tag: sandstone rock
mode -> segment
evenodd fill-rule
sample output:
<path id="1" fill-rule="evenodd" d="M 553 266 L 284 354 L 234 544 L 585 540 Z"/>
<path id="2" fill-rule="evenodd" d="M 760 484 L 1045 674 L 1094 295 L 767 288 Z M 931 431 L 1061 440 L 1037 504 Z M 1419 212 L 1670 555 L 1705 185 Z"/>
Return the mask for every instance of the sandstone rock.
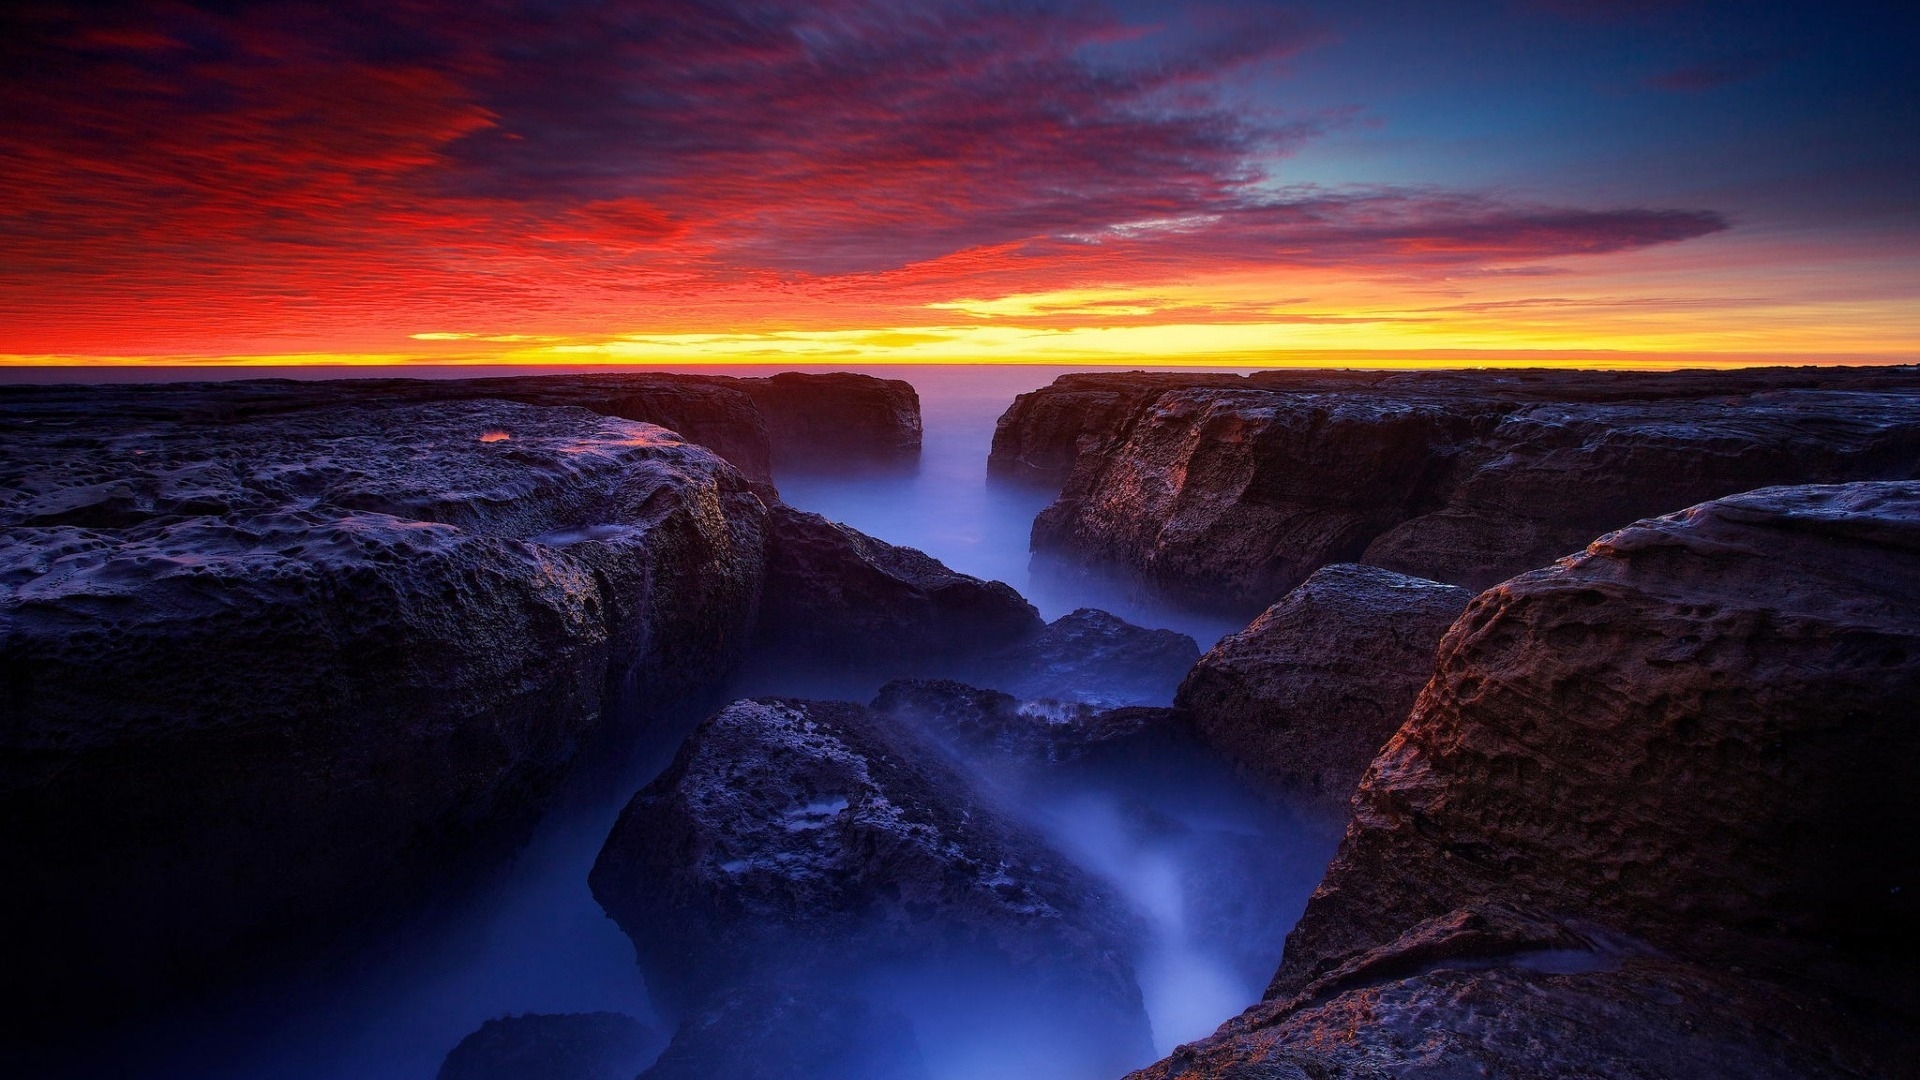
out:
<path id="1" fill-rule="evenodd" d="M 652 1028 L 627 1015 L 609 1012 L 573 1014 L 530 1014 L 492 1019 L 461 1041 L 448 1055 L 438 1073 L 438 1080 L 630 1080 L 659 1053 L 661 1038 Z"/>
<path id="2" fill-rule="evenodd" d="M 1435 672 L 1408 719 L 1363 778 L 1345 840 L 1288 944 L 1266 1002 L 1144 1076 L 1560 1076 L 1907 1076 L 1920 1048 L 1920 990 L 1913 966 L 1920 921 L 1908 888 L 1920 866 L 1920 734 L 1910 721 L 1920 694 L 1920 482 L 1771 488 L 1696 506 L 1604 536 L 1579 555 L 1500 585 L 1477 598 L 1443 640 Z"/>
<path id="3" fill-rule="evenodd" d="M 808 373 L 788 372 L 761 379 L 740 379 L 735 384 L 753 400 L 766 420 L 776 460 L 789 465 L 841 469 L 851 465 L 894 465 L 916 461 L 921 452 L 922 430 L 919 399 L 911 383 L 851 373 Z"/>
<path id="4" fill-rule="evenodd" d="M 910 1024 L 905 1018 L 838 989 L 817 985 L 778 985 L 755 983 L 723 993 L 720 1001 L 684 1020 L 669 1047 L 639 1080 L 927 1080 L 930 1075 Z"/>
<path id="5" fill-rule="evenodd" d="M 923 738 L 856 705 L 771 699 L 736 702 L 702 724 L 668 770 L 633 798 L 606 842 L 590 878 L 595 897 L 634 942 L 654 994 L 694 1002 L 773 972 L 827 986 L 880 962 L 989 967 L 1050 1003 L 1062 1028 L 1099 1032 L 1122 1063 L 1145 1044 L 1144 1016 L 1128 955 L 1138 924 L 1102 884 L 1066 863 L 1033 834 L 1001 817 Z"/>
<path id="6" fill-rule="evenodd" d="M 1511 898 L 1604 923 L 1682 957 L 1843 984 L 1854 994 L 1904 999 L 1915 993 L 1913 969 L 1890 959 L 1917 954 L 1920 918 L 1908 883 L 1920 873 L 1920 732 L 1910 722 L 1920 694 L 1920 482 L 1768 489 L 1709 503 L 1603 537 L 1581 554 L 1483 593 L 1443 640 L 1432 682 L 1362 782 L 1344 845 L 1290 942 L 1275 989 L 1283 992 L 1346 957 L 1389 940 L 1410 924 L 1481 898 Z"/>
<path id="7" fill-rule="evenodd" d="M 735 469 L 658 428 L 576 411 L 472 400 L 429 405 L 316 407 L 214 424 L 45 408 L 0 423 L 0 845 L 6 865 L 25 869 L 8 892 L 13 917 L 37 930 L 14 954 L 14 977 L 36 986 L 38 1005 L 112 1011 L 119 995 L 167 994 L 403 900 L 518 833 L 616 701 L 639 717 L 718 683 L 746 639 L 760 589 L 763 507 Z"/>
<path id="8" fill-rule="evenodd" d="M 876 712 L 970 751 L 1026 762 L 1063 763 L 1130 753 L 1149 753 L 1157 745 L 1185 738 L 1186 730 L 1169 708 L 1129 707 L 1102 710 L 1086 704 L 1051 700 L 1025 701 L 1000 691 L 980 689 L 947 679 L 903 679 L 885 684 L 870 707 Z"/>
<path id="9" fill-rule="evenodd" d="M 1054 621 L 1029 640 L 983 660 L 972 675 L 979 681 L 1026 699 L 1044 698 L 1106 707 L 1167 705 L 1181 680 L 1201 654 L 1193 638 L 1170 630 L 1141 628 L 1103 611 L 1084 607 Z"/>
<path id="10" fill-rule="evenodd" d="M 769 511 L 767 586 L 758 641 L 767 653 L 787 660 L 883 674 L 951 670 L 1009 642 L 1030 638 L 1044 626 L 1036 610 L 1008 585 L 959 574 L 917 550 L 887 544 L 816 515 L 777 504 Z"/>
<path id="11" fill-rule="evenodd" d="M 758 485 L 770 485 L 774 465 L 853 465 L 910 460 L 918 456 L 922 431 L 917 397 L 909 383 L 853 374 L 784 373 L 761 380 L 656 371 L 450 379 L 241 380 L 228 382 L 103 385 L 0 386 L 0 408 L 17 419 L 45 414 L 51 423 L 78 412 L 118 415 L 123 421 L 223 423 L 341 405 L 376 406 L 492 398 L 544 406 L 569 406 L 666 427 L 720 455 Z"/>
<path id="12" fill-rule="evenodd" d="M 1899 1034 L 1851 1022 L 1823 1001 L 1812 1008 L 1803 996 L 1762 982 L 1661 956 L 1630 942 L 1587 934 L 1545 918 L 1498 908 L 1455 912 L 1412 929 L 1391 945 L 1368 953 L 1290 998 L 1259 1003 L 1206 1039 L 1178 1047 L 1168 1059 L 1131 1075 L 1130 1080 L 1370 1080 L 1496 1076 L 1510 1080 L 1559 1080 L 1566 1077 L 1648 1080 L 1674 1078 L 1791 1080 L 1906 1075 Z"/>
<path id="13" fill-rule="evenodd" d="M 1432 670 L 1436 645 L 1473 596 L 1466 590 L 1362 565 L 1337 564 L 1322 568 L 1241 631 L 1222 640 L 1188 674 L 1175 699 L 1201 740 L 1280 792 L 1309 796 L 1341 815 L 1363 771 L 1404 720 Z"/>
<path id="14" fill-rule="evenodd" d="M 1074 461 L 1060 496 L 1034 523 L 1035 549 L 1118 566 L 1181 595 L 1233 610 L 1266 605 L 1323 564 L 1354 560 L 1478 589 L 1568 553 L 1603 531 L 1696 502 L 1770 484 L 1909 478 L 1920 473 L 1920 369 L 1623 374 L 1590 373 L 1264 374 L 1223 387 L 1213 375 L 1181 388 L 1178 377 L 1106 376 L 1095 401 L 1087 385 L 1064 381 L 1019 401 L 1003 420 L 996 469 L 1019 471 L 1022 461 Z M 1059 433 L 1079 430 L 1068 456 Z"/>

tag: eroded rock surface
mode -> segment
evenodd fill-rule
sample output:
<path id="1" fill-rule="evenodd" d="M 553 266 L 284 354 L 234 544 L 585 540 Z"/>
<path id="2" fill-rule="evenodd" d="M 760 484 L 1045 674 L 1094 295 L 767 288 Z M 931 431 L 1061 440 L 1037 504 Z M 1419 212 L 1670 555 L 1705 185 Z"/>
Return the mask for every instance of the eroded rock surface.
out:
<path id="1" fill-rule="evenodd" d="M 1100 709 L 1084 703 L 1021 699 L 1001 691 L 974 687 L 945 679 L 904 679 L 885 684 L 871 706 L 875 712 L 912 725 L 966 750 L 1000 756 L 1014 761 L 1056 763 L 1151 752 L 1154 746 L 1186 738 L 1186 729 L 1170 709 L 1147 707 Z"/>
<path id="2" fill-rule="evenodd" d="M 1222 640 L 1187 675 L 1176 698 L 1200 739 L 1280 792 L 1309 796 L 1341 815 L 1368 764 L 1403 722 L 1432 670 L 1437 643 L 1473 597 L 1467 590 L 1363 565 L 1337 564 L 1322 568 L 1241 631 Z"/>
<path id="3" fill-rule="evenodd" d="M 896 465 L 917 460 L 921 452 L 922 426 L 918 395 L 909 382 L 850 373 L 810 373 L 788 372 L 765 378 L 730 380 L 756 403 L 765 420 L 776 460 L 789 466 L 843 468 L 862 465 Z"/>
<path id="4" fill-rule="evenodd" d="M 665 427 L 718 453 L 757 485 L 770 485 L 774 465 L 855 466 L 914 460 L 920 451 L 921 425 L 917 396 L 908 383 L 854 374 L 787 373 L 756 379 L 660 372 L 636 372 L 449 379 L 242 380 L 229 382 L 0 387 L 0 409 L 17 418 L 56 422 L 75 413 L 116 416 L 124 423 L 226 423 L 339 405 L 376 406 L 493 398 L 543 406 L 569 406 Z"/>
<path id="5" fill-rule="evenodd" d="M 1052 387 L 1021 398 L 1003 419 L 994 448 L 996 472 L 1051 475 L 1063 459 L 1073 462 L 1060 496 L 1034 523 L 1035 549 L 1118 566 L 1181 595 L 1233 609 L 1268 605 L 1323 564 L 1352 560 L 1477 589 L 1577 550 L 1596 534 L 1705 500 L 1771 484 L 1911 478 L 1920 471 L 1920 369 L 1778 369 L 1731 373 L 1455 372 L 1409 374 L 1268 372 L 1223 385 L 1224 376 L 1065 376 Z"/>
<path id="6" fill-rule="evenodd" d="M 759 641 L 770 657 L 890 675 L 913 671 L 951 671 L 1012 641 L 1029 639 L 1044 627 L 1037 610 L 1008 585 L 958 573 L 917 550 L 891 545 L 811 513 L 776 504 L 770 511 L 766 592 Z"/>
<path id="7" fill-rule="evenodd" d="M 764 507 L 737 470 L 661 429 L 581 411 L 475 400 L 427 405 L 313 407 L 215 424 L 46 408 L 0 422 L 0 831 L 7 865 L 33 868 L 8 890 L 13 916 L 37 928 L 14 969 L 51 1009 L 69 992 L 109 1012 L 117 996 L 167 992 L 403 898 L 524 825 L 617 697 L 639 715 L 718 682 L 749 635 L 761 583 Z"/>
<path id="8" fill-rule="evenodd" d="M 1920 1047 L 1919 914 L 1910 887 L 1920 868 L 1920 732 L 1911 721 L 1920 693 L 1920 482 L 1770 488 L 1697 506 L 1602 537 L 1581 554 L 1484 592 L 1444 638 L 1432 681 L 1360 785 L 1346 838 L 1289 943 L 1265 1003 L 1144 1075 L 1188 1076 L 1564 1075 L 1578 1063 L 1592 1076 L 1905 1076 Z"/>
<path id="9" fill-rule="evenodd" d="M 1122 1064 L 1145 1043 L 1144 1016 L 1128 955 L 1139 925 L 1102 883 L 1072 867 L 1030 832 L 1002 816 L 928 743 L 908 728 L 852 704 L 768 699 L 736 702 L 704 723 L 682 748 L 671 767 L 632 800 L 606 842 L 590 878 L 595 897 L 635 943 L 654 993 L 696 1003 L 773 972 L 823 986 L 887 962 L 999 973 L 994 977 L 1050 1003 L 1063 1030 L 1097 1031 Z"/>
<path id="10" fill-rule="evenodd" d="M 660 1053 L 662 1037 L 651 1028 L 630 1016 L 609 1012 L 569 1014 L 530 1014 L 492 1019 L 461 1041 L 448 1055 L 437 1074 L 438 1080 L 630 1080 Z"/>
<path id="11" fill-rule="evenodd" d="M 1107 708 L 1126 706 L 1164 706 L 1170 703 L 1174 690 L 1201 654 L 1193 638 L 1170 630 L 1141 628 L 1099 609 L 1081 608 L 1048 624 L 1029 640 L 984 659 L 970 674 L 976 680 L 1026 699 L 1046 698 Z"/>

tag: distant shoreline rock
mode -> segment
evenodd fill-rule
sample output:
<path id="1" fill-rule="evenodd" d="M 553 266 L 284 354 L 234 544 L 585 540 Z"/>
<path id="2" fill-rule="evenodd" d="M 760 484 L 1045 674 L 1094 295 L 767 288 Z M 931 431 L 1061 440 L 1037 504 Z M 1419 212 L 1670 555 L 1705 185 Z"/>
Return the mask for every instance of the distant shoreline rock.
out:
<path id="1" fill-rule="evenodd" d="M 1034 549 L 1120 569 L 1171 595 L 1226 610 L 1257 611 L 1329 562 L 1359 562 L 1478 590 L 1577 550 L 1593 537 L 1645 517 L 1765 485 L 1920 477 L 1920 368 L 1765 369 L 1731 372 L 1261 372 L 1245 377 L 1159 373 L 1068 375 L 1017 400 L 998 424 L 991 467 L 995 475 L 1062 481 L 1060 496 L 1034 522 Z"/>

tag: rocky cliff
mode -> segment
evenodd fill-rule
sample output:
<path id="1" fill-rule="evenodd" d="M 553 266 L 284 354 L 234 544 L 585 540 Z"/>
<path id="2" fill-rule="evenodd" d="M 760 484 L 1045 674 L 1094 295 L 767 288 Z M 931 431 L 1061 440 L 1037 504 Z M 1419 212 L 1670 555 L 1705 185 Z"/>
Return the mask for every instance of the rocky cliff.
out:
<path id="1" fill-rule="evenodd" d="M 1265 1003 L 1141 1075 L 1150 1077 L 1499 1075 L 1694 1076 L 1903 1076 L 1914 1059 L 1920 992 L 1913 966 L 1920 926 L 1911 885 L 1920 869 L 1920 737 L 1911 721 L 1920 693 L 1920 482 L 1762 489 L 1632 525 L 1553 566 L 1517 577 L 1479 596 L 1442 642 L 1435 672 L 1403 726 L 1362 779 L 1345 840 L 1292 936 Z"/>
<path id="2" fill-rule="evenodd" d="M 1034 523 L 1035 550 L 1122 567 L 1174 593 L 1226 608 L 1258 610 L 1328 562 L 1355 561 L 1478 589 L 1576 550 L 1598 533 L 1705 500 L 1771 484 L 1909 478 L 1920 471 L 1920 369 L 1904 368 L 1621 374 L 1596 372 L 1264 373 L 1254 377 L 1153 375 L 1065 376 L 1047 389 L 1022 397 L 1000 421 L 992 468 L 1001 475 L 1053 476 L 1068 462 L 1062 493 Z"/>

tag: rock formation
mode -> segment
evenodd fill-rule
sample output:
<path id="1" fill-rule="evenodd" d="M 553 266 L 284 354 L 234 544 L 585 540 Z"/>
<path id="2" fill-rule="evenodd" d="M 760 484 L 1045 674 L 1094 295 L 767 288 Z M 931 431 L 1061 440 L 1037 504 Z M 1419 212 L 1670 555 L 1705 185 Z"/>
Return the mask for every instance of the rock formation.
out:
<path id="1" fill-rule="evenodd" d="M 652 1028 L 627 1015 L 609 1012 L 573 1014 L 530 1014 L 492 1019 L 461 1041 L 448 1055 L 437 1074 L 437 1080 L 629 1080 L 658 1055 L 662 1039 Z"/>
<path id="2" fill-rule="evenodd" d="M 1052 387 L 1021 398 L 1001 421 L 992 466 L 1000 474 L 1054 475 L 1063 459 L 1073 463 L 1060 496 L 1034 523 L 1034 548 L 1121 567 L 1176 593 L 1233 610 L 1266 606 L 1323 564 L 1354 560 L 1477 589 L 1579 549 L 1591 537 L 1641 518 L 1768 484 L 1920 477 L 1920 369 L 1902 368 L 1643 374 L 1583 372 L 1385 374 L 1272 372 L 1222 385 L 1223 376 L 1065 376 Z"/>
<path id="3" fill-rule="evenodd" d="M 1920 694 L 1920 482 L 1771 488 L 1720 500 L 1606 535 L 1580 554 L 1480 595 L 1442 642 L 1435 672 L 1404 726 L 1364 776 L 1343 845 L 1292 935 L 1266 1002 L 1143 1076 L 1466 1075 L 1479 1068 L 1520 1077 L 1565 1075 L 1575 1061 L 1595 1076 L 1908 1076 L 1920 1029 L 1920 917 L 1910 884 L 1920 872 L 1920 737 L 1911 720 Z"/>
<path id="4" fill-rule="evenodd" d="M 492 399 L 546 406 L 570 406 L 665 427 L 718 453 L 756 484 L 770 485 L 774 465 L 839 465 L 896 464 L 917 458 L 922 437 L 918 401 L 910 384 L 861 375 L 786 373 L 762 379 L 655 372 L 544 375 L 456 379 L 247 380 L 215 383 L 166 383 L 84 386 L 0 386 L 0 409 L 20 420 L 44 414 L 51 423 L 78 412 L 115 415 L 128 422 L 225 423 L 333 405 L 378 405 Z"/>
<path id="5" fill-rule="evenodd" d="M 1056 1008 L 1062 1029 L 1094 1032 L 1122 1064 L 1145 1043 L 1144 1017 L 1128 954 L 1138 926 L 1123 904 L 981 798 L 934 747 L 911 730 L 852 704 L 768 699 L 736 702 L 701 725 L 666 772 L 635 796 L 612 831 L 589 878 L 595 897 L 634 942 L 655 997 L 696 1005 L 754 980 L 833 986 L 879 962 L 983 968 Z"/>
<path id="6" fill-rule="evenodd" d="M 768 658 L 891 675 L 906 671 L 949 671 L 1009 642 L 1025 640 L 1044 626 L 1036 610 L 1009 586 L 957 573 L 917 550 L 887 544 L 817 515 L 777 504 L 770 509 L 766 591 L 758 641 Z"/>
<path id="7" fill-rule="evenodd" d="M 480 401 L 383 408 L 322 407 L 221 425 L 141 423 L 85 412 L 8 424 L 0 512 L 0 714 L 5 716 L 0 794 L 8 865 L 37 867 L 12 898 L 37 927 L 31 964 L 54 988 L 112 976 L 168 982 L 358 913 L 364 902 L 385 903 L 448 870 L 450 858 L 523 824 L 606 714 L 610 696 L 640 714 L 718 681 L 749 634 L 761 580 L 763 505 L 734 469 L 660 429 L 579 411 Z"/>
<path id="8" fill-rule="evenodd" d="M 1022 700 L 1004 692 L 977 688 L 945 679 L 903 679 L 885 684 L 870 707 L 876 712 L 966 750 L 1016 761 L 1059 764 L 1087 759 L 1147 753 L 1164 744 L 1187 739 L 1187 731 L 1170 709 L 1147 707 L 1099 709 L 1091 705 L 1053 700 Z"/>
<path id="9" fill-rule="evenodd" d="M 1278 791 L 1310 797 L 1341 816 L 1363 771 L 1404 720 L 1432 670 L 1436 646 L 1473 596 L 1466 590 L 1359 564 L 1335 564 L 1318 570 L 1243 630 L 1222 640 L 1194 666 L 1175 698 L 1201 740 Z"/>
<path id="10" fill-rule="evenodd" d="M 859 465 L 896 465 L 917 461 L 921 450 L 922 429 L 918 394 L 906 381 L 848 373 L 817 374 L 788 372 L 761 379 L 729 380 L 751 398 L 765 418 L 775 460 L 796 466 L 826 466 L 836 471 Z"/>
<path id="11" fill-rule="evenodd" d="M 976 681 L 1026 699 L 1047 698 L 1104 707 L 1167 705 L 1180 681 L 1201 653 L 1193 638 L 1170 630 L 1141 628 L 1099 609 L 1081 608 L 1054 621 L 1030 639 L 986 657 L 968 673 Z"/>

